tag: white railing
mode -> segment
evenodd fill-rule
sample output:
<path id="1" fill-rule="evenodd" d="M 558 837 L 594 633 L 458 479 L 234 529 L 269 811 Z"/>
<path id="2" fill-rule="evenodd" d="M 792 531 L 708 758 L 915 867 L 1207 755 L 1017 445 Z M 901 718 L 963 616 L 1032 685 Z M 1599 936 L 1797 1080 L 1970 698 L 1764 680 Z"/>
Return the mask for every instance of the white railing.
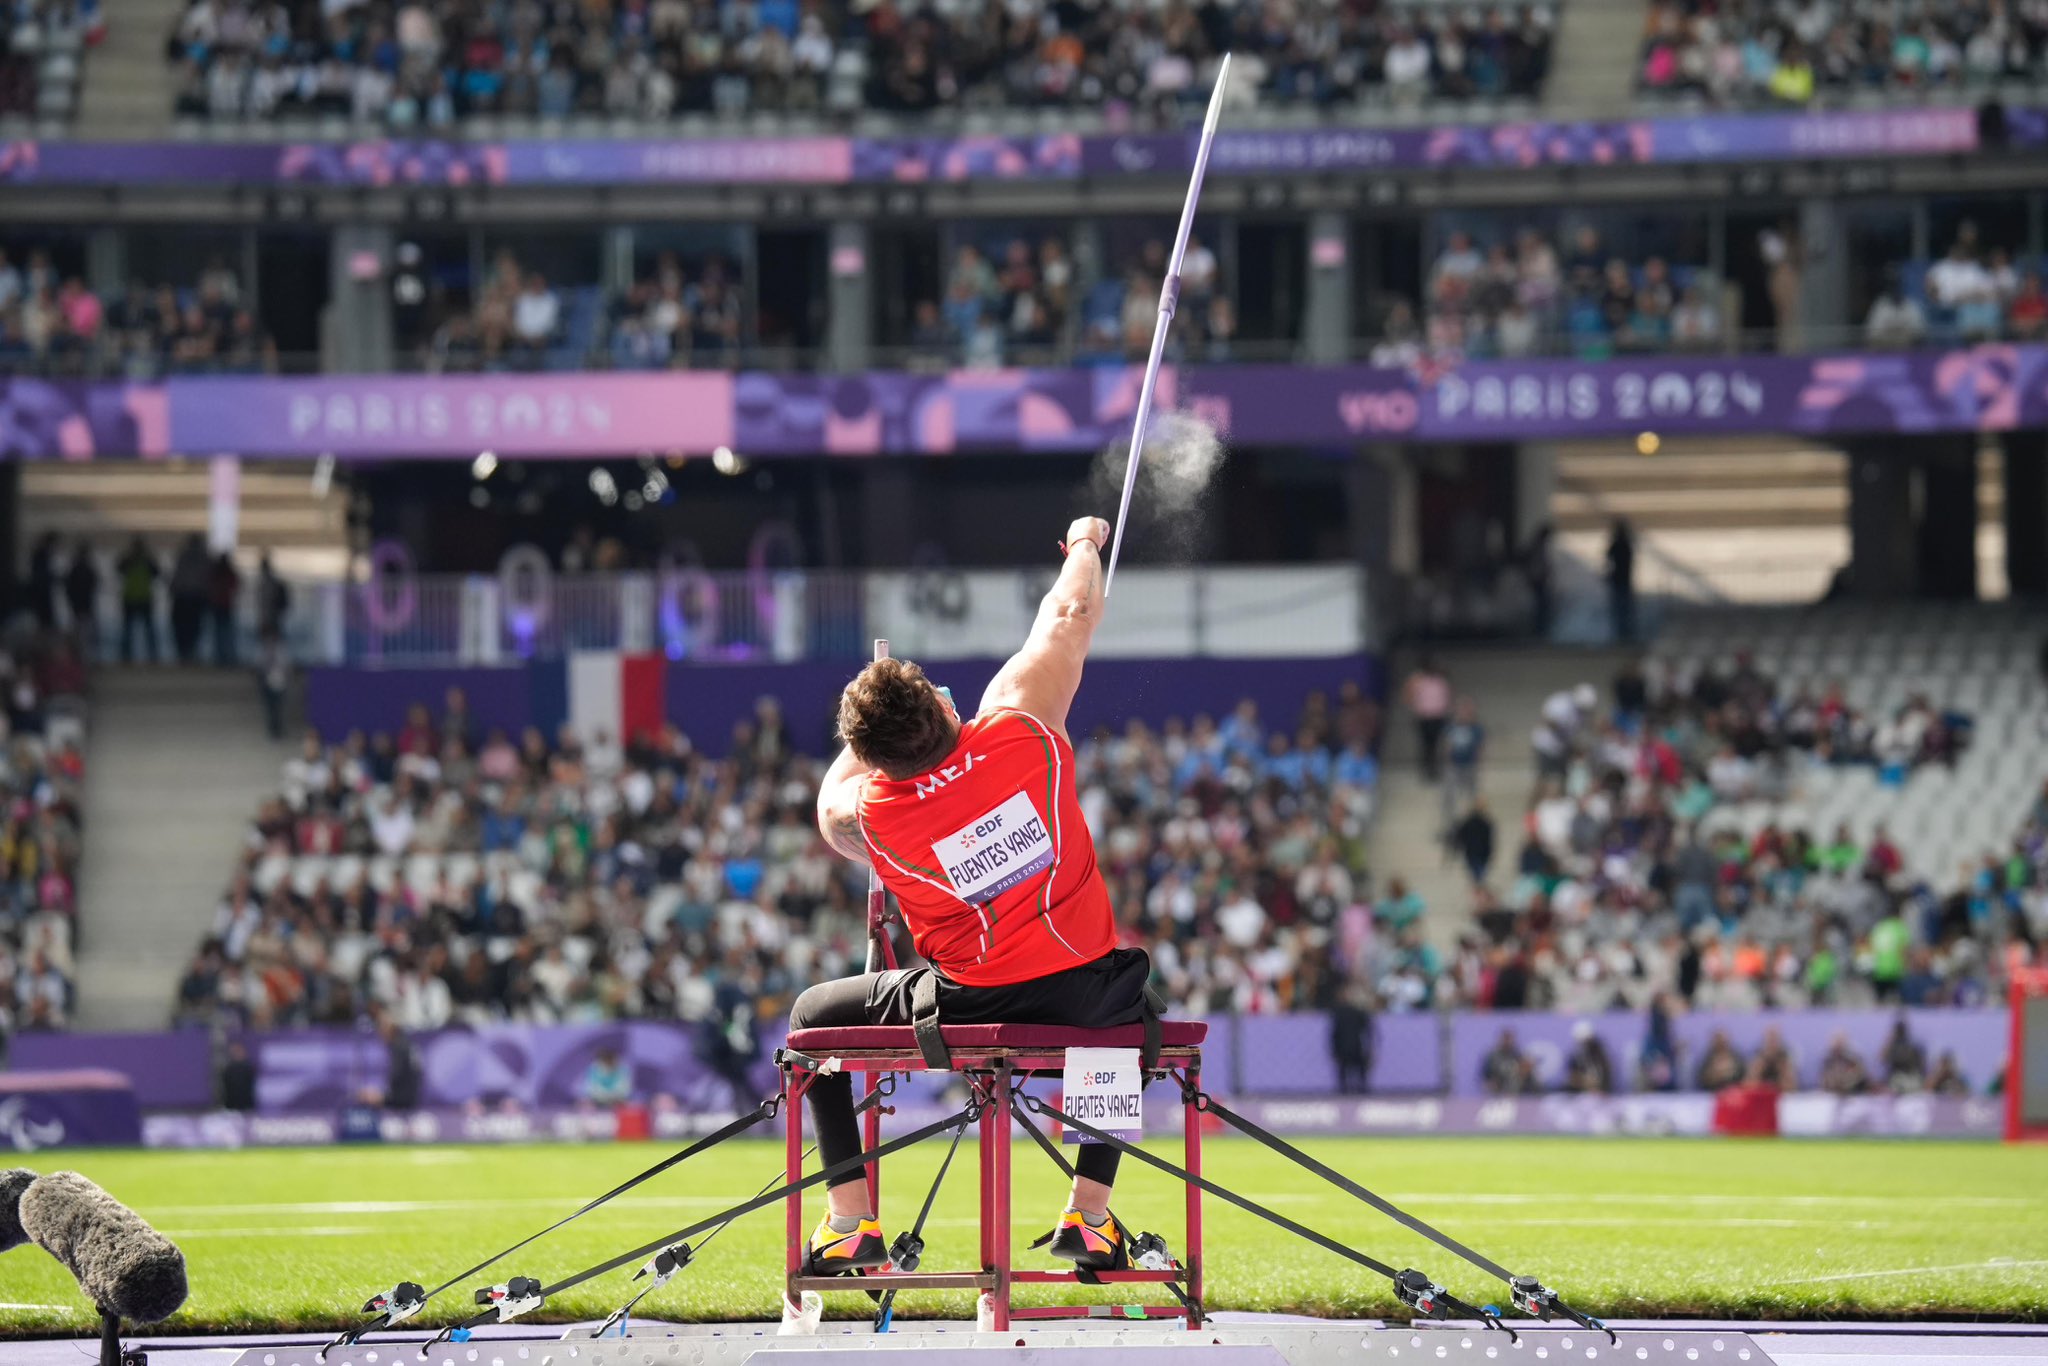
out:
<path id="1" fill-rule="evenodd" d="M 293 651 L 303 663 L 492 664 L 551 658 L 579 650 L 649 651 L 698 662 L 774 662 L 863 656 L 876 636 L 897 640 L 903 652 L 932 660 L 1006 655 L 1021 642 L 1055 570 L 963 571 L 685 570 L 566 576 L 522 563 L 495 577 L 370 571 L 359 580 L 294 584 Z M 1225 657 L 1324 656 L 1359 652 L 1369 644 L 1364 572 L 1353 565 L 1127 570 L 1117 578 L 1116 597 L 1096 647 L 1103 656 Z"/>

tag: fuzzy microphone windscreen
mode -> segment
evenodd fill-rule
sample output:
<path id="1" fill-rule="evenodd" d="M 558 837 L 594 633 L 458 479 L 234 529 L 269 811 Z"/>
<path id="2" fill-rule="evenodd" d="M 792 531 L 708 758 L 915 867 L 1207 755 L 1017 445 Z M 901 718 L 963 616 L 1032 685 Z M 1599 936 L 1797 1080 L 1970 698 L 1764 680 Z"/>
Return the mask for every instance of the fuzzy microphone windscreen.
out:
<path id="1" fill-rule="evenodd" d="M 134 1322 L 154 1322 L 173 1314 L 186 1300 L 188 1289 L 184 1256 L 173 1243 L 91 1181 L 76 1172 L 57 1172 L 35 1179 L 20 1200 L 20 1222 L 30 1238 L 68 1268 L 97 1309 Z"/>
<path id="2" fill-rule="evenodd" d="M 21 1198 L 28 1186 L 38 1178 L 36 1173 L 22 1167 L 0 1171 L 0 1253 L 27 1243 L 30 1239 L 21 1224 L 19 1208 Z"/>

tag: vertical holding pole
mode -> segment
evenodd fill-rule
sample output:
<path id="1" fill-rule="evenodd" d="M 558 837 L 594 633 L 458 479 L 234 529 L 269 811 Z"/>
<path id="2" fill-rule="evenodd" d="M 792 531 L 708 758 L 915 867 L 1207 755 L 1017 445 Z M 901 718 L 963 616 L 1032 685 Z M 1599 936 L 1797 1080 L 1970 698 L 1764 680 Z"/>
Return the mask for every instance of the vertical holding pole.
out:
<path id="1" fill-rule="evenodd" d="M 995 1253 L 995 1281 L 992 1323 L 995 1331 L 1004 1332 L 1010 1328 L 1012 1239 L 1011 1232 L 1011 1113 L 1005 1102 L 1010 1093 L 1011 1067 L 1007 1060 L 996 1067 L 991 1099 L 985 1114 L 992 1122 L 994 1135 L 991 1158 L 994 1227 L 991 1235 Z"/>
<path id="2" fill-rule="evenodd" d="M 897 968 L 895 949 L 886 927 L 886 893 L 877 871 L 870 865 L 867 895 L 868 942 L 866 970 L 870 974 Z M 865 1149 L 872 1152 L 880 1143 L 881 1107 L 872 1104 L 863 1114 L 863 1140 Z M 870 1208 L 879 1216 L 879 1164 L 870 1162 L 865 1169 Z M 880 1083 L 880 1073 L 865 1070 L 862 1075 L 862 1100 L 870 1099 Z M 889 658 L 889 640 L 877 637 L 873 643 L 872 660 L 877 661 Z"/>
<path id="3" fill-rule="evenodd" d="M 1203 1228 L 1202 1217 L 1202 1190 L 1195 1184 L 1189 1181 L 1185 1184 L 1186 1224 L 1187 1294 L 1197 1304 L 1202 1303 Z M 1200 1060 L 1198 1052 L 1188 1063 L 1184 1096 L 1184 1164 L 1188 1171 L 1198 1176 L 1202 1174 L 1201 1114 L 1194 1098 L 1200 1091 Z M 1191 1313 L 1186 1320 L 1190 1330 L 1199 1328 L 1201 1324 Z"/>
<path id="4" fill-rule="evenodd" d="M 120 1341 L 121 1316 L 101 1309 L 101 1322 L 100 1366 L 121 1366 L 122 1353 Z"/>
<path id="5" fill-rule="evenodd" d="M 803 1225 L 803 1195 L 794 1185 L 802 1177 L 802 1100 L 804 1088 L 799 1079 L 801 1072 L 792 1064 L 782 1068 L 783 1105 L 786 1129 L 785 1144 L 785 1178 L 791 1188 L 785 1202 L 786 1246 L 786 1277 L 785 1298 L 792 1308 L 800 1307 L 801 1299 L 793 1284 L 802 1267 L 805 1251 L 805 1231 Z"/>

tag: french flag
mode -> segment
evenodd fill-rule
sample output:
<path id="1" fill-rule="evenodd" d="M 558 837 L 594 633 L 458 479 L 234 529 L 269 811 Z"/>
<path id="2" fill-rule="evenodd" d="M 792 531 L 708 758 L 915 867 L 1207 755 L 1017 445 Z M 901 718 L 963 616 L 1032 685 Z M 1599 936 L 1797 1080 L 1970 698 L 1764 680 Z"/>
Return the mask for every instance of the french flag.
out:
<path id="1" fill-rule="evenodd" d="M 622 745 L 641 732 L 657 732 L 666 721 L 664 701 L 666 657 L 658 653 L 623 653 L 615 651 L 574 651 L 567 658 L 561 674 L 565 694 L 560 712 L 581 741 L 590 744 L 601 732 Z"/>

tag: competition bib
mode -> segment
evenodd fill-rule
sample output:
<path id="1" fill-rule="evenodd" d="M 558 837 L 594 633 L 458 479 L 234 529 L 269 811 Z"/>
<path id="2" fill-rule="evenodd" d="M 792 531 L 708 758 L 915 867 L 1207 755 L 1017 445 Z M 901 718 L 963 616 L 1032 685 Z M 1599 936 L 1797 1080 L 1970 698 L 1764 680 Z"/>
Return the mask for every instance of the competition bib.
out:
<path id="1" fill-rule="evenodd" d="M 955 893 L 969 903 L 986 902 L 1051 866 L 1055 853 L 1053 841 L 1042 817 L 1025 794 L 1018 792 L 968 825 L 933 842 L 932 851 Z"/>

